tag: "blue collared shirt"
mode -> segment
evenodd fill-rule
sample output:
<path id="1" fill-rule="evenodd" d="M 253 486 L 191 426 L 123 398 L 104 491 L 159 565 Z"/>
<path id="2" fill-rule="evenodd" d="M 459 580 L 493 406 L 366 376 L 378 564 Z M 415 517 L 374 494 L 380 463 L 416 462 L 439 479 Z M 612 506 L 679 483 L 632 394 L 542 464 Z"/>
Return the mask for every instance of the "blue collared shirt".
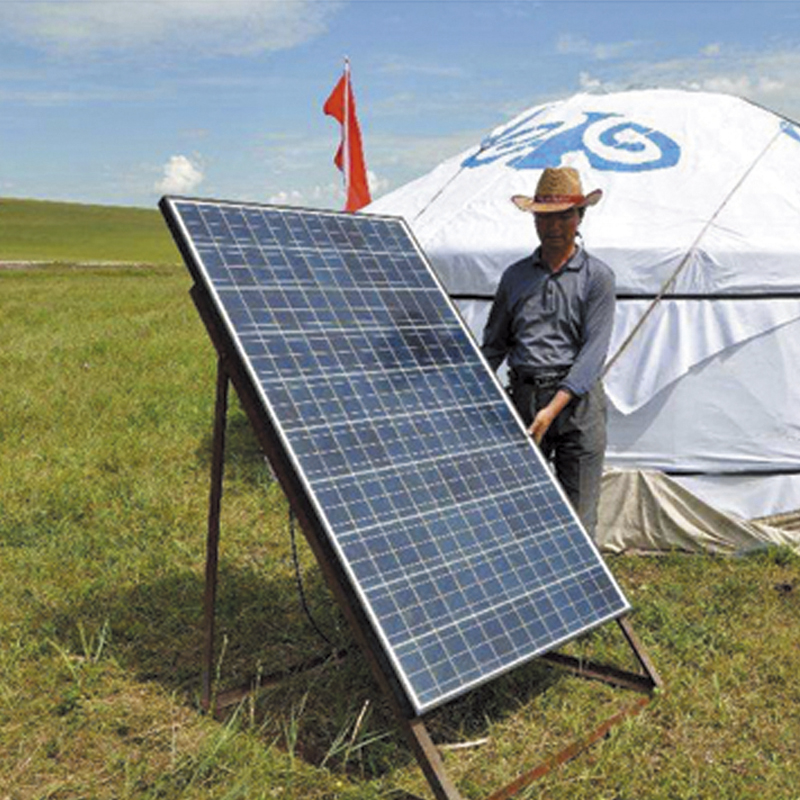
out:
<path id="1" fill-rule="evenodd" d="M 569 261 L 557 272 L 553 273 L 540 257 L 540 250 L 508 267 L 501 278 L 484 332 L 482 350 L 493 369 L 497 369 L 507 356 L 509 368 L 555 369 L 570 368 L 560 385 L 577 396 L 587 393 L 602 374 L 613 326 L 615 299 L 615 280 L 613 271 L 604 263 L 579 247 Z"/>

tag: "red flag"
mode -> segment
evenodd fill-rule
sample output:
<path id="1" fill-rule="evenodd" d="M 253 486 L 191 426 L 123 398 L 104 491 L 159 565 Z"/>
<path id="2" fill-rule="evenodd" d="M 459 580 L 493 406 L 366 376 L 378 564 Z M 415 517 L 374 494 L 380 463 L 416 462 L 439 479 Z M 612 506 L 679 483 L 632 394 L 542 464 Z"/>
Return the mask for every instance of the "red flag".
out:
<path id="1" fill-rule="evenodd" d="M 354 212 L 371 202 L 363 151 L 360 129 L 356 114 L 355 102 L 350 77 L 349 61 L 345 60 L 345 72 L 323 106 L 324 113 L 335 118 L 342 125 L 341 142 L 333 162 L 343 173 L 347 198 L 344 210 Z"/>

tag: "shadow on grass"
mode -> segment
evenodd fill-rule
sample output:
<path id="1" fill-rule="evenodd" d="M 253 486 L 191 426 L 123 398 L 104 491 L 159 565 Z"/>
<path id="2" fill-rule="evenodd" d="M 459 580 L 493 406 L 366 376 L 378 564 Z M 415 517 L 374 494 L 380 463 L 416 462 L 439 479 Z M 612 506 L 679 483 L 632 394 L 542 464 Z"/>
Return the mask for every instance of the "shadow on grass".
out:
<path id="1" fill-rule="evenodd" d="M 80 620 L 84 631 L 100 630 L 104 625 L 110 629 L 113 655 L 120 665 L 138 679 L 157 681 L 169 690 L 183 693 L 194 702 L 198 700 L 203 666 L 204 614 L 204 576 L 198 572 L 183 571 L 138 584 L 128 591 L 95 594 L 85 604 L 64 609 L 54 621 L 56 629 L 75 652 L 83 647 L 75 621 Z M 304 616 L 297 600 L 296 584 L 290 569 L 279 575 L 268 575 L 256 567 L 233 567 L 223 561 L 219 567 L 215 621 L 216 627 L 215 668 L 222 682 L 236 684 L 269 664 L 278 669 L 317 653 L 326 646 Z M 332 636 L 341 640 L 340 622 L 334 614 L 320 577 L 307 575 L 306 592 L 319 626 L 332 632 Z"/>
<path id="2" fill-rule="evenodd" d="M 226 422 L 225 459 L 225 471 L 226 479 L 239 479 L 252 486 L 259 486 L 272 479 L 272 471 L 246 415 L 239 404 L 235 391 L 231 388 L 229 398 L 229 407 Z M 213 417 L 196 451 L 196 459 L 198 467 L 209 472 L 213 451 L 213 434 L 214 422 Z"/>
<path id="3" fill-rule="evenodd" d="M 215 647 L 215 685 L 218 692 L 247 686 L 256 675 L 290 671 L 294 665 L 321 658 L 321 666 L 295 674 L 245 697 L 239 706 L 240 718 L 268 745 L 276 744 L 313 765 L 337 769 L 369 779 L 390 773 L 414 760 L 360 650 L 355 643 L 318 570 L 309 570 L 304 577 L 306 598 L 316 623 L 330 641 L 323 641 L 301 609 L 293 574 L 267 574 L 255 568 L 235 568 L 223 563 L 219 569 Z M 137 585 L 130 591 L 94 597 L 91 603 L 65 610 L 55 625 L 75 653 L 84 647 L 74 621 L 79 619 L 85 632 L 100 631 L 106 624 L 111 635 L 107 653 L 137 680 L 155 681 L 199 710 L 203 667 L 203 576 L 193 572 L 182 572 Z M 426 722 L 435 741 L 444 743 L 486 736 L 488 721 L 502 720 L 562 679 L 560 673 L 536 662 L 477 689 L 426 716 Z M 347 656 L 337 658 L 333 651 L 345 648 Z"/>

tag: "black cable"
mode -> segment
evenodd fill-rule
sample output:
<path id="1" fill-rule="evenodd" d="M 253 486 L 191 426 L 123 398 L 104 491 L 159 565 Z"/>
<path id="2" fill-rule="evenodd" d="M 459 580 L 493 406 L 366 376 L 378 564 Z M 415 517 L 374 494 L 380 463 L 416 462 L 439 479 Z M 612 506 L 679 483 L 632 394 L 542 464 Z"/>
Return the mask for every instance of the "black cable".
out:
<path id="1" fill-rule="evenodd" d="M 321 629 L 315 620 L 311 612 L 307 602 L 301 573 L 296 541 L 295 522 L 295 516 L 291 506 L 289 509 L 289 524 L 292 556 L 295 570 L 295 574 L 298 591 L 302 607 L 311 625 L 317 633 L 329 646 L 333 647 L 333 644 Z"/>

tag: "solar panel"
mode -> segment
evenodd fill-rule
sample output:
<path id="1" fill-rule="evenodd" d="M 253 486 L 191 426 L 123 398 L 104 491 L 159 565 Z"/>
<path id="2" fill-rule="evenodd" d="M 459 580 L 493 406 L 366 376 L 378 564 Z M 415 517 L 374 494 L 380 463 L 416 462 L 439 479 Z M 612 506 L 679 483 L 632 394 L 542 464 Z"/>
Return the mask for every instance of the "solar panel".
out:
<path id="1" fill-rule="evenodd" d="M 321 521 L 326 535 L 406 697 L 420 714 L 629 610 L 627 601 L 545 466 L 496 380 L 403 221 L 399 219 L 166 197 L 161 204 L 198 283 L 206 289 Z"/>

